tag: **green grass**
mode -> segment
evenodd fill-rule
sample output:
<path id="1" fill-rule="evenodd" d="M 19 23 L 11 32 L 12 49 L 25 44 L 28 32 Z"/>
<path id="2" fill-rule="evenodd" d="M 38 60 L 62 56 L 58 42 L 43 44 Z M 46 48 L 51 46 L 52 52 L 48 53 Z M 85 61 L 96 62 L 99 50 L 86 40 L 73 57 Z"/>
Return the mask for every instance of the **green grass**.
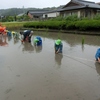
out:
<path id="1" fill-rule="evenodd" d="M 23 28 L 23 24 L 27 23 L 25 22 L 2 22 L 2 24 L 4 27 L 5 25 L 7 29 L 18 29 Z"/>
<path id="2" fill-rule="evenodd" d="M 84 41 L 85 41 L 84 37 L 82 37 L 82 45 L 84 45 Z"/>

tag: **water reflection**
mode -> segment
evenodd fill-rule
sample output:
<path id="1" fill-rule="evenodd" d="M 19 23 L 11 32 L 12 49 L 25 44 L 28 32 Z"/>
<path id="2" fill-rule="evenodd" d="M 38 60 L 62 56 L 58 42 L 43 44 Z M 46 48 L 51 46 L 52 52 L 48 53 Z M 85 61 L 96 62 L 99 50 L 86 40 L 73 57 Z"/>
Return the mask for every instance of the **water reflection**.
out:
<path id="1" fill-rule="evenodd" d="M 95 65 L 97 73 L 100 75 L 100 63 L 96 62 L 95 61 Z"/>
<path id="2" fill-rule="evenodd" d="M 16 38 L 14 38 L 14 44 L 17 44 L 20 40 Z"/>
<path id="3" fill-rule="evenodd" d="M 58 34 L 54 32 L 48 32 L 47 35 L 43 32 L 39 33 L 40 32 L 34 32 L 34 36 L 35 34 L 38 35 L 39 35 L 43 37 L 47 38 L 51 39 L 49 38 L 56 40 L 58 37 L 58 35 L 61 39 L 62 40 L 69 44 L 70 46 L 71 47 L 82 44 L 82 39 L 84 36 L 84 44 L 93 45 L 98 45 L 99 47 L 99 44 L 100 36 L 93 36 L 89 35 L 91 36 L 87 35 L 84 35 L 72 34 L 63 33 L 59 34 L 61 33 Z"/>
<path id="4" fill-rule="evenodd" d="M 34 46 L 34 48 L 36 52 L 36 53 L 40 53 L 42 50 L 42 46 Z"/>
<path id="5" fill-rule="evenodd" d="M 5 34 L 4 36 L 0 35 L 0 46 L 7 46 L 8 45 L 7 40 L 7 36 Z"/>
<path id="6" fill-rule="evenodd" d="M 22 50 L 23 52 L 26 51 L 30 53 L 32 53 L 34 51 L 34 47 L 31 43 L 25 42 L 26 43 L 22 43 L 23 47 Z"/>
<path id="7" fill-rule="evenodd" d="M 82 51 L 84 51 L 85 47 L 84 49 L 84 45 L 82 45 Z"/>
<path id="8" fill-rule="evenodd" d="M 64 54 L 55 54 L 55 59 L 56 63 L 60 66 L 62 61 L 63 55 Z"/>
<path id="9" fill-rule="evenodd" d="M 12 37 L 8 36 L 8 41 L 11 41 L 12 39 Z"/>

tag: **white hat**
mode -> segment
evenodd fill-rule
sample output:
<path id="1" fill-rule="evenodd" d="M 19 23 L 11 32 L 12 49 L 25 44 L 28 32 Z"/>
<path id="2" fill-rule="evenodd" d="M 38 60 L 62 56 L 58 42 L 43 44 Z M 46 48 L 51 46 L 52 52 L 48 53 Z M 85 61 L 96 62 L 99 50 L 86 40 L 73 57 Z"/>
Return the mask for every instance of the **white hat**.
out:
<path id="1" fill-rule="evenodd" d="M 31 33 L 34 33 L 32 30 Z"/>

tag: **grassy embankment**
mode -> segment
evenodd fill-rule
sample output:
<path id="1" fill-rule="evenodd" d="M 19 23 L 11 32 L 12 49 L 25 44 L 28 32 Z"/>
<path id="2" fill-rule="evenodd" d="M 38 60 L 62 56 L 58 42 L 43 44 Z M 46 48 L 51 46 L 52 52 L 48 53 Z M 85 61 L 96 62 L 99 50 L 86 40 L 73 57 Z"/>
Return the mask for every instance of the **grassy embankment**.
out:
<path id="1" fill-rule="evenodd" d="M 2 25 L 5 26 L 6 26 L 7 30 L 18 30 L 24 27 L 22 26 L 27 22 L 2 22 Z"/>
<path id="2" fill-rule="evenodd" d="M 71 21 L 67 21 L 63 20 L 61 21 L 48 21 L 34 22 L 28 22 L 24 24 L 24 27 L 27 28 L 44 29 L 49 29 L 53 30 L 51 29 L 56 30 L 68 30 L 66 31 L 71 30 L 75 31 L 73 30 L 82 31 L 96 31 L 94 30 L 99 31 L 100 31 L 100 20 L 85 20 Z"/>
<path id="3" fill-rule="evenodd" d="M 20 29 L 24 28 L 28 29 L 26 28 L 30 29 L 31 28 L 35 30 L 44 30 L 48 31 L 50 30 L 54 30 L 63 31 L 61 30 L 70 31 L 77 31 L 75 30 L 80 31 L 95 31 L 95 30 L 100 32 L 100 16 L 98 16 L 92 19 L 87 19 L 89 18 L 85 19 L 87 18 L 83 19 L 77 18 L 77 16 L 70 16 L 66 17 L 59 17 L 43 21 L 37 21 L 21 22 L 6 22 L 2 24 L 4 25 L 8 28 L 6 29 Z"/>

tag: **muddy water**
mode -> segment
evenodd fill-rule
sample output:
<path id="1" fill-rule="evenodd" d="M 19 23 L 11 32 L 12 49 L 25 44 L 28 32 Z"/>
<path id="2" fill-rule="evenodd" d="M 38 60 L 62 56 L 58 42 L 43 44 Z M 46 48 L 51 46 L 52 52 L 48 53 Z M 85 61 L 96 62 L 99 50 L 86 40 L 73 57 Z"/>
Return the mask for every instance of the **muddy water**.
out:
<path id="1" fill-rule="evenodd" d="M 22 44 L 20 40 L 6 37 L 5 36 L 3 42 L 0 37 L 0 100 L 100 100 L 100 64 L 96 63 L 94 58 L 97 48 L 99 48 L 100 42 L 100 37 L 94 36 L 88 36 L 72 34 L 48 33 L 44 32 L 44 34 L 41 33 L 43 32 L 35 32 L 35 33 L 32 38 L 33 42 L 33 38 L 37 35 L 41 35 L 43 42 L 43 46 L 41 47 L 35 47 L 33 43 L 27 43 Z M 54 51 L 54 41 L 58 38 L 56 37 L 61 37 L 64 46 L 63 49 L 63 54 L 55 54 Z M 82 45 L 82 38 L 84 38 L 84 45 Z"/>

